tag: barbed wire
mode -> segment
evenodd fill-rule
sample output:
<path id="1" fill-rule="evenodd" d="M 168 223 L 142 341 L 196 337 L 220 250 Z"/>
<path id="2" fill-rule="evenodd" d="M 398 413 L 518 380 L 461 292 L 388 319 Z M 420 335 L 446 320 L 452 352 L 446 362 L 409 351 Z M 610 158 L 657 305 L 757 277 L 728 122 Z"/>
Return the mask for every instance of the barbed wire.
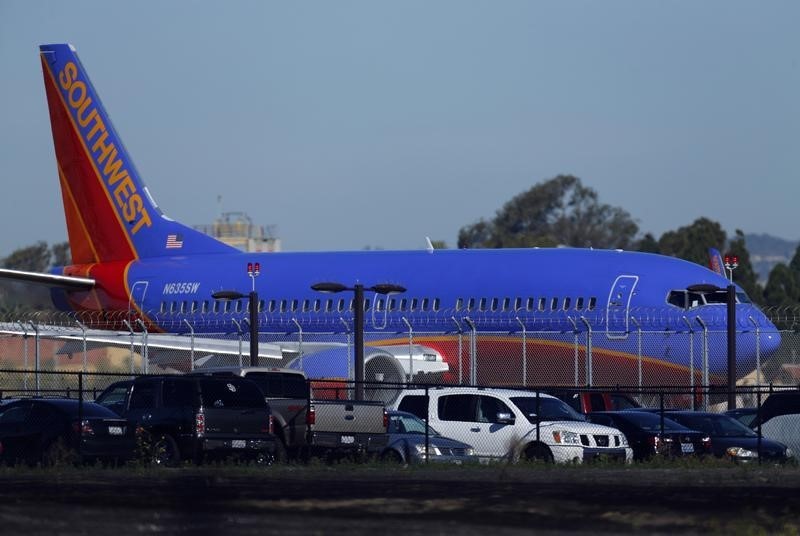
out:
<path id="1" fill-rule="evenodd" d="M 626 333 L 642 331 L 698 332 L 709 326 L 723 330 L 728 318 L 725 308 L 704 308 L 701 322 L 697 313 L 669 307 L 647 307 L 616 311 L 597 309 L 590 311 L 471 311 L 448 309 L 436 311 L 375 312 L 367 311 L 365 315 L 365 329 L 404 332 L 418 328 L 445 333 L 466 333 L 472 330 L 489 331 L 539 331 L 569 333 L 580 333 L 592 330 Z M 249 331 L 249 314 L 245 312 L 197 312 L 193 313 L 146 311 L 142 314 L 123 311 L 36 311 L 27 313 L 8 313 L 0 316 L 0 322 L 18 326 L 21 332 L 35 331 L 36 327 L 45 325 L 53 329 L 107 329 L 138 332 L 146 330 L 175 333 L 208 332 L 235 334 Z M 300 331 L 352 332 L 353 311 L 344 311 L 335 315 L 328 312 L 299 311 L 290 313 L 258 312 L 259 331 L 292 333 Z M 770 324 L 761 318 L 737 316 L 735 326 L 738 331 L 762 329 L 800 330 L 800 306 L 777 306 L 760 309 Z"/>

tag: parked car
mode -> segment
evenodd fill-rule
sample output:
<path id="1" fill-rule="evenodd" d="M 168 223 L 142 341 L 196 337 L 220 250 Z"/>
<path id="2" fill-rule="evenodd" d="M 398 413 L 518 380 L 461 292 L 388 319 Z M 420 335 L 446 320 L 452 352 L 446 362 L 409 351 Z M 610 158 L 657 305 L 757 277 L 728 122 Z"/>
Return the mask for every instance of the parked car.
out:
<path id="1" fill-rule="evenodd" d="M 379 460 L 408 464 L 427 461 L 459 464 L 478 461 L 471 446 L 462 442 L 442 436 L 432 427 L 428 426 L 428 445 L 426 451 L 426 423 L 416 416 L 410 413 L 402 411 L 388 411 L 389 424 L 387 429 L 388 439 L 388 446 L 380 453 Z"/>
<path id="2" fill-rule="evenodd" d="M 690 429 L 700 431 L 710 437 L 712 453 L 718 457 L 724 457 L 739 462 L 747 462 L 759 460 L 759 453 L 762 461 L 777 462 L 784 462 L 791 458 L 793 452 L 787 446 L 779 442 L 762 437 L 759 447 L 758 434 L 735 419 L 727 415 L 710 412 L 678 411 L 671 411 L 665 413 L 669 418 Z"/>
<path id="3" fill-rule="evenodd" d="M 0 405 L 0 460 L 6 463 L 24 462 L 32 465 L 39 464 L 49 465 L 61 461 L 123 461 L 133 457 L 136 442 L 134 429 L 128 422 L 101 405 L 84 401 L 81 405 L 77 399 L 31 398 Z"/>
<path id="4" fill-rule="evenodd" d="M 608 426 L 616 427 L 624 433 L 633 451 L 634 459 L 640 461 L 649 459 L 657 455 L 668 457 L 693 456 L 701 456 L 711 453 L 711 439 L 704 433 L 689 429 L 666 417 L 662 418 L 659 414 L 643 411 L 629 410 L 610 412 L 593 412 L 588 415 L 591 422 Z"/>
<path id="5" fill-rule="evenodd" d="M 209 457 L 241 456 L 263 463 L 271 463 L 280 456 L 279 442 L 273 432 L 273 421 L 269 406 L 256 384 L 247 379 L 233 376 L 219 377 L 170 375 L 166 376 L 147 376 L 111 384 L 97 399 L 98 403 L 119 409 L 119 413 L 139 427 L 151 449 L 153 461 L 158 464 L 175 465 L 185 459 L 198 463 Z"/>
<path id="6" fill-rule="evenodd" d="M 641 407 L 641 404 L 633 397 L 621 392 L 588 390 L 560 388 L 558 389 L 547 389 L 543 391 L 549 394 L 555 396 L 568 404 L 577 411 L 585 414 L 594 411 L 611 411 L 622 410 Z"/>
<path id="7" fill-rule="evenodd" d="M 392 408 L 413 413 L 435 427 L 440 433 L 473 446 L 481 460 L 513 460 L 524 459 L 563 463 L 591 461 L 599 458 L 630 461 L 633 455 L 624 435 L 616 428 L 589 423 L 583 415 L 578 413 L 558 398 L 541 393 L 521 390 L 462 387 L 442 387 L 427 389 L 412 389 L 401 391 Z"/>

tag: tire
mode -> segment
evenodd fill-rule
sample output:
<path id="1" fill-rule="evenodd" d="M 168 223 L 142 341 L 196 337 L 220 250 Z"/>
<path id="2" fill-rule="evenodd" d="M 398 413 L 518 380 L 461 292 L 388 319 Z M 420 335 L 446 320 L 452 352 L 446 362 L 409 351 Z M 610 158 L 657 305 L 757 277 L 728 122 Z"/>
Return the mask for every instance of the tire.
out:
<path id="1" fill-rule="evenodd" d="M 404 460 L 401 454 L 394 450 L 387 450 L 381 454 L 379 458 L 380 462 L 390 464 L 404 464 Z"/>
<path id="2" fill-rule="evenodd" d="M 546 445 L 540 444 L 531 444 L 524 450 L 524 460 L 533 462 L 537 462 L 551 464 L 555 462 L 551 451 Z"/>
<path id="3" fill-rule="evenodd" d="M 173 437 L 167 434 L 163 434 L 153 446 L 152 459 L 154 465 L 169 467 L 175 467 L 179 465 L 181 460 L 180 452 L 177 444 Z"/>

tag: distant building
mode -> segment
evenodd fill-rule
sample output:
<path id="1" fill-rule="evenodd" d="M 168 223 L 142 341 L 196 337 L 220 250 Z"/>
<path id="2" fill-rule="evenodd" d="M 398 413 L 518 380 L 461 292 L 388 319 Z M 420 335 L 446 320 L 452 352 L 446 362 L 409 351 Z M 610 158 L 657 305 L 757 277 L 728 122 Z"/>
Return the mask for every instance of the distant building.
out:
<path id="1" fill-rule="evenodd" d="M 275 236 L 276 225 L 261 226 L 254 225 L 250 217 L 242 212 L 224 212 L 221 217 L 216 220 L 212 224 L 200 225 L 195 225 L 194 228 L 221 241 L 246 252 L 276 252 L 281 250 L 281 243 L 279 238 Z"/>

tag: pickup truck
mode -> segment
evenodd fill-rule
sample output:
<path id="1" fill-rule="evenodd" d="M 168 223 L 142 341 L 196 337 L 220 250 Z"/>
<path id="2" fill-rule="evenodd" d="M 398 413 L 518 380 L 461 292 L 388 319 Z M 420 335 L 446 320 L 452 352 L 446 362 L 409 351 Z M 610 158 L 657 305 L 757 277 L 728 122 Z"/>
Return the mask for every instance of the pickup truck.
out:
<path id="1" fill-rule="evenodd" d="M 510 461 L 535 460 L 564 463 L 571 462 L 580 463 L 600 458 L 629 462 L 633 460 L 633 453 L 624 434 L 616 428 L 589 423 L 584 417 L 558 398 L 542 393 L 520 390 L 465 387 L 439 387 L 426 389 L 411 389 L 402 391 L 390 408 L 414 413 L 443 435 L 471 445 L 481 461 L 504 460 Z"/>
<path id="2" fill-rule="evenodd" d="M 387 443 L 387 429 L 388 419 L 384 404 L 380 402 L 313 398 L 310 383 L 303 372 L 293 369 L 273 367 L 216 367 L 196 369 L 193 373 L 213 376 L 230 375 L 245 377 L 253 381 L 259 386 L 271 408 L 275 424 L 274 430 L 289 458 L 305 458 L 316 455 L 334 456 L 363 455 L 369 452 L 382 451 Z"/>

